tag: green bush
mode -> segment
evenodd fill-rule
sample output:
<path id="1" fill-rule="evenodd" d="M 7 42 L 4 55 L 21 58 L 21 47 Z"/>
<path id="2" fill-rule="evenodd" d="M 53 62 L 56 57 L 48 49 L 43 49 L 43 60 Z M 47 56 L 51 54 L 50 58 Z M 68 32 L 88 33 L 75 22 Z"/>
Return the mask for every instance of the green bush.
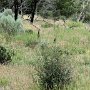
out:
<path id="1" fill-rule="evenodd" d="M 15 21 L 11 10 L 7 9 L 2 13 L 0 20 L 0 28 L 2 28 L 2 32 L 7 33 L 9 35 L 14 35 L 18 32 L 22 30 L 23 30 L 22 27 L 22 21 L 19 19 L 16 20 L 18 21 Z"/>
<path id="2" fill-rule="evenodd" d="M 14 28 L 16 33 L 23 32 L 24 32 L 23 28 L 22 21 L 19 17 L 15 22 L 14 26 L 15 24 L 15 27 Z"/>
<path id="3" fill-rule="evenodd" d="M 68 57 L 65 53 L 65 52 L 62 51 L 59 47 L 55 47 L 54 45 L 54 47 L 50 47 L 42 45 L 41 48 L 41 56 L 42 58 L 40 62 L 42 63 L 40 65 L 39 63 L 38 74 L 40 79 L 39 82 L 42 90 L 54 90 L 52 89 L 57 90 L 62 90 L 64 87 L 65 86 L 70 84 L 72 80 L 72 75 L 73 77 L 72 70 L 73 70 L 70 63 L 68 59 Z"/>
<path id="4" fill-rule="evenodd" d="M 6 16 L 2 16 L 0 20 L 1 20 L 0 23 L 1 27 L 3 28 L 3 32 L 10 34 L 8 35 L 14 34 L 15 31 L 14 26 L 15 21 L 14 20 L 10 15 Z"/>
<path id="5" fill-rule="evenodd" d="M 5 16 L 8 16 L 9 15 L 13 17 L 13 13 L 11 9 L 5 9 L 3 13 L 1 13 Z"/>
<path id="6" fill-rule="evenodd" d="M 11 60 L 11 56 L 9 52 L 7 52 L 7 51 L 4 47 L 0 46 L 0 64 L 6 64 L 10 62 L 11 62 L 12 58 Z"/>

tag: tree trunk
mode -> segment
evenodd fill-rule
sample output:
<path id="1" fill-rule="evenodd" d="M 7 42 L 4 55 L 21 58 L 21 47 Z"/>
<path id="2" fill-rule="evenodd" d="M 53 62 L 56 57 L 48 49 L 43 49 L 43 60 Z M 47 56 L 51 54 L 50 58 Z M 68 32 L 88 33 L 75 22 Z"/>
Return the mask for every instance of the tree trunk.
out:
<path id="1" fill-rule="evenodd" d="M 18 0 L 14 0 L 14 9 L 15 17 L 14 15 L 15 21 L 18 19 L 18 8 L 19 10 L 18 5 Z"/>
<path id="2" fill-rule="evenodd" d="M 21 16 L 23 16 L 22 7 L 23 7 L 22 3 L 23 5 L 23 0 L 21 0 Z"/>
<path id="3" fill-rule="evenodd" d="M 37 0 L 33 0 L 31 4 L 32 6 L 31 18 L 30 22 L 33 23 L 35 14 L 37 2 Z"/>

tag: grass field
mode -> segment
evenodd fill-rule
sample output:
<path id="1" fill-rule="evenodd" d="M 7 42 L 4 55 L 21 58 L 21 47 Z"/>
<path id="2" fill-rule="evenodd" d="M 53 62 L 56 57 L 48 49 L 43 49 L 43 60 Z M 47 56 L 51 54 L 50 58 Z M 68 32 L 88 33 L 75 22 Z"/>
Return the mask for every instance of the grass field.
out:
<path id="1" fill-rule="evenodd" d="M 56 38 L 56 42 L 55 45 L 65 49 L 72 53 L 73 55 L 72 59 L 71 59 L 73 67 L 74 67 L 74 77 L 75 81 L 68 86 L 66 90 L 90 90 L 90 31 L 88 25 L 86 25 L 80 22 L 75 22 L 68 20 L 66 22 L 65 26 L 64 26 L 62 21 L 61 20 L 55 23 L 57 24 L 53 25 L 53 23 L 48 23 L 41 20 L 36 20 L 34 23 L 34 25 L 38 27 L 40 30 L 40 38 L 37 37 L 38 31 L 39 30 L 28 22 L 30 21 L 23 20 L 23 26 L 26 31 L 31 30 L 34 32 L 30 33 L 22 33 L 13 37 L 10 38 L 10 42 L 7 42 L 5 38 L 2 34 L 1 32 L 0 37 L 0 44 L 4 46 L 9 50 L 15 54 L 12 58 L 12 62 L 8 65 L 0 65 L 0 90 L 40 90 L 39 87 L 38 82 L 38 78 L 36 74 L 35 66 L 36 66 L 38 61 L 38 57 L 37 53 L 39 53 L 39 44 L 43 43 L 47 43 L 50 45 L 54 44 L 54 38 Z M 50 22 L 54 22 L 52 21 L 47 21 Z"/>

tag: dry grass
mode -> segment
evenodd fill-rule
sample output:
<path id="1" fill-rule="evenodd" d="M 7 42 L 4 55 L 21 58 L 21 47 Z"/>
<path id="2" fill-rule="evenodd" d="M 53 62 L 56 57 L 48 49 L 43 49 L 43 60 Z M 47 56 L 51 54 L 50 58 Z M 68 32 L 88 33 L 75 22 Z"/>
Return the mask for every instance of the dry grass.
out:
<path id="1" fill-rule="evenodd" d="M 33 75 L 35 72 L 34 67 L 26 66 L 25 66 L 21 65 L 23 66 L 19 65 L 21 66 L 17 65 L 13 66 L 9 65 L 9 66 L 0 65 L 0 80 L 2 78 L 6 78 L 4 79 L 8 80 L 8 82 L 6 86 L 5 85 L 4 90 L 33 90 L 34 86 L 33 88 L 34 84 L 33 79 Z"/>

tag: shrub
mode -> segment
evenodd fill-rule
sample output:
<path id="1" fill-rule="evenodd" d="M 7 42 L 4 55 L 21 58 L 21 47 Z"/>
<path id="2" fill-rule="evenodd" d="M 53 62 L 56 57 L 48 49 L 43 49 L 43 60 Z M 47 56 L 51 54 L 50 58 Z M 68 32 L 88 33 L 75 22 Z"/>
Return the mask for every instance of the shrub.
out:
<path id="1" fill-rule="evenodd" d="M 4 47 L 0 46 L 0 64 L 6 64 L 10 62 L 11 60 L 11 55 L 10 55 L 8 51 L 7 53 L 7 51 Z"/>
<path id="2" fill-rule="evenodd" d="M 0 20 L 0 27 L 2 28 L 2 32 L 7 33 L 9 35 L 14 35 L 18 32 L 22 30 L 22 24 L 20 19 L 17 19 L 17 21 L 15 21 L 11 10 L 7 9 L 2 13 Z"/>
<path id="3" fill-rule="evenodd" d="M 16 32 L 24 32 L 22 22 L 22 20 L 20 18 L 16 20 L 14 25 L 16 26 L 14 27 Z"/>
<path id="4" fill-rule="evenodd" d="M 39 64 L 38 73 L 40 79 L 39 81 L 41 82 L 39 82 L 42 88 L 42 90 L 54 90 L 52 89 L 58 90 L 62 90 L 64 87 L 65 86 L 70 84 L 71 83 L 73 74 L 72 73 L 72 68 L 70 63 L 67 57 L 59 47 L 54 47 L 42 46 L 41 49 L 42 47 L 41 52 L 42 60 L 41 62 L 43 63 Z"/>
<path id="5" fill-rule="evenodd" d="M 2 16 L 0 20 L 1 20 L 0 24 L 3 29 L 3 32 L 10 34 L 8 35 L 14 34 L 15 31 L 14 26 L 15 22 L 13 18 L 9 15 L 7 16 Z"/>
<path id="6" fill-rule="evenodd" d="M 8 16 L 9 15 L 13 17 L 13 13 L 11 9 L 5 9 L 3 13 L 1 13 L 5 16 Z"/>

